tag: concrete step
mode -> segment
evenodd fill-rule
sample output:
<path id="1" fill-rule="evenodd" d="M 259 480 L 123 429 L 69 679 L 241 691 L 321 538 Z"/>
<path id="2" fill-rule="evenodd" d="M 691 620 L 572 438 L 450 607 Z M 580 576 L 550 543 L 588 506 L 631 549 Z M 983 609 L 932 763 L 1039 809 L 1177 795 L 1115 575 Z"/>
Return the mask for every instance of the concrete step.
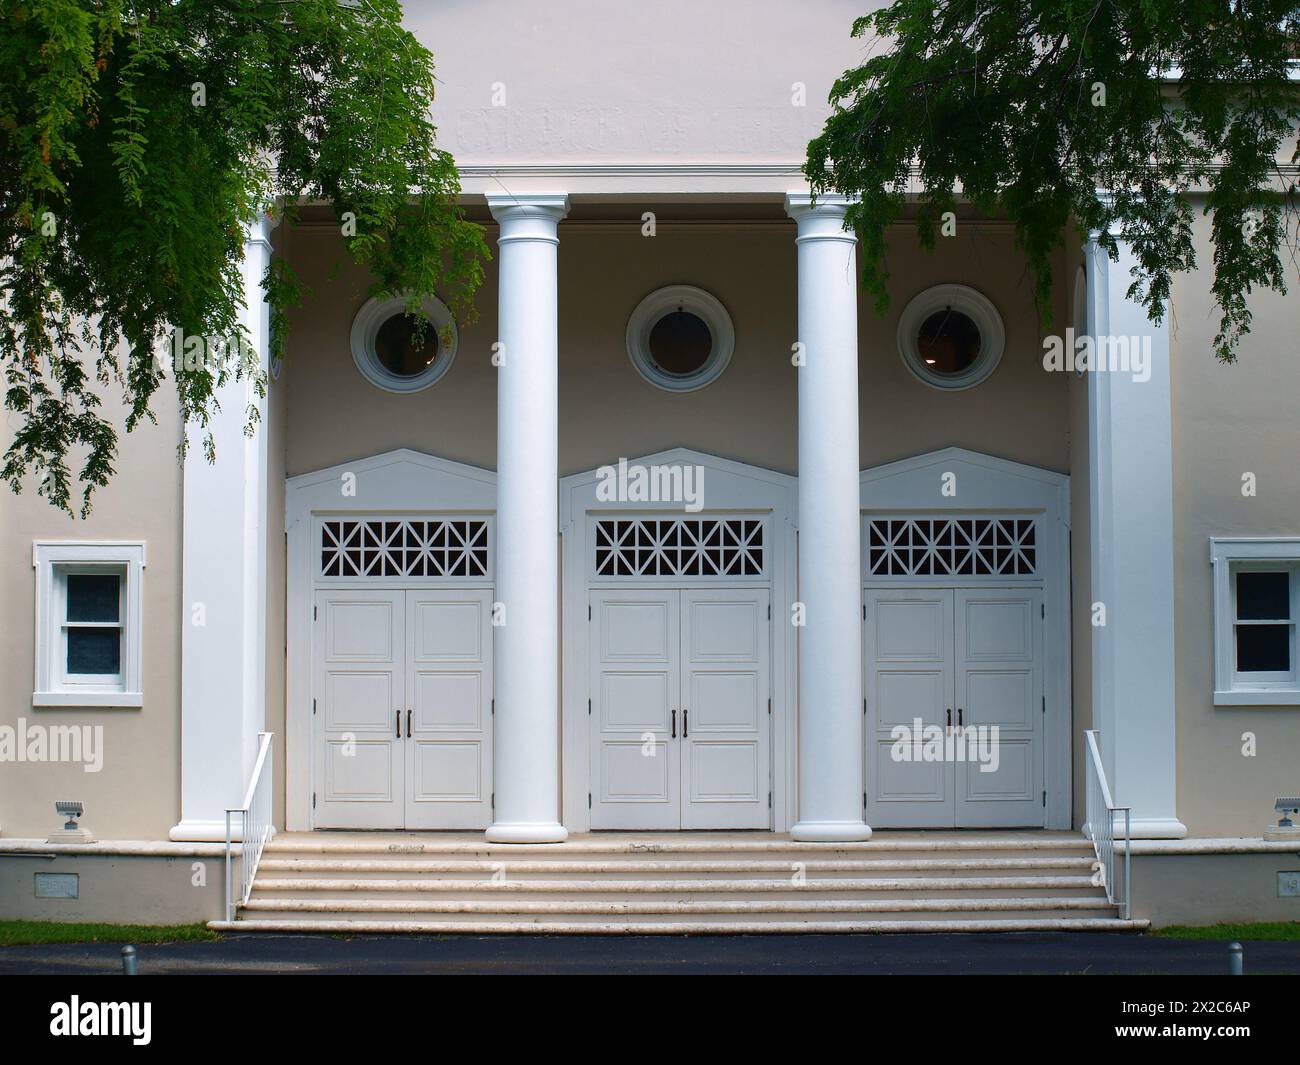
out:
<path id="1" fill-rule="evenodd" d="M 350 877 L 320 878 L 283 878 L 266 876 L 259 870 L 254 886 L 253 897 L 275 896 L 308 897 L 318 894 L 382 894 L 391 897 L 421 898 L 440 893 L 466 899 L 516 894 L 598 896 L 614 898 L 631 894 L 734 897 L 747 895 L 801 898 L 814 894 L 839 897 L 878 897 L 881 893 L 902 894 L 941 892 L 946 895 L 1031 897 L 1046 894 L 1079 894 L 1096 897 L 1103 895 L 1088 876 L 1000 876 L 852 878 L 814 878 L 797 885 L 788 877 L 772 879 L 734 878 L 668 878 L 621 880 L 592 878 L 541 879 L 515 878 L 372 878 Z"/>
<path id="2" fill-rule="evenodd" d="M 699 876 L 742 878 L 756 873 L 770 876 L 857 877 L 903 872 L 915 876 L 948 876 L 982 872 L 1006 874 L 1091 871 L 1093 859 L 1086 856 L 1054 857 L 958 857 L 880 858 L 866 861 L 854 858 L 736 859 L 677 858 L 670 860 L 625 858 L 615 861 L 601 859 L 577 860 L 517 858 L 378 858 L 328 855 L 324 857 L 284 857 L 266 854 L 259 865 L 259 874 L 314 876 L 341 874 L 358 877 L 395 877 L 436 876 L 448 879 L 474 879 L 493 875 L 525 879 L 564 876 L 617 879 Z"/>
<path id="3" fill-rule="evenodd" d="M 261 897 L 250 900 L 243 910 L 258 920 L 314 914 L 324 919 L 343 914 L 399 915 L 407 919 L 426 919 L 438 914 L 458 917 L 503 918 L 513 915 L 577 920 L 603 916 L 666 915 L 716 915 L 719 919 L 747 915 L 781 914 L 803 920 L 823 916 L 936 917 L 945 915 L 1070 916 L 1089 910 L 1090 915 L 1115 916 L 1114 908 L 1105 898 L 1049 897 L 1034 898 L 940 898 L 856 900 L 811 898 L 686 900 L 674 898 L 617 898 L 613 899 L 565 898 L 538 900 L 499 897 L 491 900 L 429 899 L 414 901 L 385 898 L 311 898 Z"/>
<path id="4" fill-rule="evenodd" d="M 336 836 L 321 832 L 277 837 L 266 846 L 266 858 L 321 858 L 371 860 L 405 858 L 519 859 L 531 861 L 573 861 L 598 857 L 602 860 L 691 857 L 710 859 L 739 859 L 756 858 L 785 861 L 821 859 L 867 860 L 930 857 L 990 858 L 997 857 L 1089 857 L 1094 853 L 1091 843 L 1075 834 L 1000 837 L 875 839 L 857 843 L 802 843 L 768 835 L 703 838 L 688 836 L 677 838 L 609 835 L 576 837 L 561 844 L 534 845 L 490 844 L 476 834 L 426 836 L 380 833 Z"/>
<path id="5" fill-rule="evenodd" d="M 783 934 L 966 933 L 1081 931 L 1142 931 L 1150 925 L 1148 921 L 1093 917 L 1002 917 L 994 919 L 866 920 L 851 918 L 840 920 L 667 920 L 663 921 L 603 920 L 582 921 L 568 920 L 426 920 L 319 919 L 311 915 L 298 919 L 214 921 L 207 924 L 212 930 L 236 932 L 355 934 L 375 933 L 496 935 L 501 934 L 599 934 L 622 935 Z"/>

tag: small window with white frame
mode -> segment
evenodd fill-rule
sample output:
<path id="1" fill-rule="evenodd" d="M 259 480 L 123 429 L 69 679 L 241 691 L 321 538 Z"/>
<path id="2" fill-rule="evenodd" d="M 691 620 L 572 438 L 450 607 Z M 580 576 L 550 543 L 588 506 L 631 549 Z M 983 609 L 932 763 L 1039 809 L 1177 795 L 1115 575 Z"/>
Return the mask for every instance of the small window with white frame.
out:
<path id="1" fill-rule="evenodd" d="M 38 541 L 33 546 L 33 560 L 36 576 L 36 667 L 33 707 L 139 707 L 144 703 L 141 682 L 141 583 L 146 551 L 142 542 Z"/>
<path id="2" fill-rule="evenodd" d="M 1272 539 L 1222 539 L 1211 539 L 1211 558 L 1214 572 L 1215 648 L 1215 705 L 1300 706 L 1300 669 L 1297 664 L 1297 621 L 1300 617 L 1300 538 Z"/>

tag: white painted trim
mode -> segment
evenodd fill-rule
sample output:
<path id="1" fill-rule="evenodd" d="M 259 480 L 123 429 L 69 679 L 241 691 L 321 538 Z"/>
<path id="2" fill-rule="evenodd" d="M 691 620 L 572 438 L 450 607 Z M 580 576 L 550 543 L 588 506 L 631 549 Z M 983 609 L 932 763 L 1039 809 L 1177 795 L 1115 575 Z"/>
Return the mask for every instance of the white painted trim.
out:
<path id="1" fill-rule="evenodd" d="M 185 425 L 188 447 L 184 461 L 181 632 L 181 821 L 170 830 L 172 840 L 211 840 L 213 823 L 224 823 L 225 811 L 241 802 L 256 758 L 259 734 L 265 729 L 268 529 L 267 522 L 269 407 L 250 374 L 232 376 L 215 391 L 219 406 L 207 421 L 216 445 L 215 462 L 207 462 L 201 442 L 205 427 L 193 422 Z M 266 372 L 270 335 L 270 308 L 261 285 L 272 256 L 270 235 L 276 222 L 260 210 L 246 225 L 241 273 L 245 328 L 261 372 Z M 252 436 L 244 435 L 249 408 L 255 409 L 258 423 Z"/>
<path id="2" fill-rule="evenodd" d="M 1090 539 L 1094 599 L 1106 605 L 1106 625 L 1091 627 L 1093 679 L 1093 727 L 1099 731 L 1104 765 L 1116 801 L 1133 809 L 1133 836 L 1183 837 L 1187 830 L 1177 818 L 1177 759 L 1174 632 L 1175 612 L 1171 373 L 1168 316 L 1158 325 L 1150 320 L 1145 307 L 1126 294 L 1138 264 L 1131 245 L 1118 234 L 1118 262 L 1112 262 L 1093 234 L 1084 249 L 1087 284 L 1087 332 L 1093 339 L 1115 336 L 1149 338 L 1151 353 L 1150 377 L 1142 382 L 1125 372 L 1089 372 Z"/>
<path id="3" fill-rule="evenodd" d="M 355 316 L 350 335 L 350 344 L 354 363 L 363 377 L 376 387 L 394 394 L 409 394 L 429 388 L 451 370 L 458 348 L 458 331 L 453 315 L 442 301 L 431 295 L 424 298 L 422 306 L 429 320 L 428 327 L 437 338 L 438 350 L 432 366 L 418 374 L 406 378 L 392 373 L 379 362 L 375 348 L 376 338 L 381 327 L 391 318 L 406 311 L 406 300 L 402 297 L 392 297 L 381 300 L 373 297 L 365 303 Z M 444 339 L 450 341 L 444 348 Z"/>
<path id="4" fill-rule="evenodd" d="M 1212 565 L 1214 650 L 1214 681 L 1213 702 L 1215 706 L 1300 707 L 1300 682 L 1250 687 L 1234 680 L 1234 595 L 1232 585 L 1234 566 L 1239 562 L 1276 563 L 1292 573 L 1292 621 L 1299 620 L 1296 607 L 1300 600 L 1296 586 L 1300 581 L 1300 537 L 1263 538 L 1211 537 L 1210 542 L 1210 560 Z M 1293 668 L 1297 641 L 1293 636 Z"/>
<path id="5" fill-rule="evenodd" d="M 628 357 L 641 377 L 654 386 L 670 393 L 684 393 L 697 391 L 709 385 L 724 373 L 731 359 L 734 347 L 734 326 L 725 306 L 712 294 L 695 286 L 678 284 L 662 287 L 648 294 L 634 309 L 629 317 L 625 337 Z M 659 320 L 675 307 L 696 315 L 705 323 L 713 340 L 708 358 L 698 371 L 692 374 L 679 376 L 666 373 L 654 359 L 649 343 L 650 334 Z"/>
<path id="6" fill-rule="evenodd" d="M 143 706 L 142 677 L 142 582 L 146 559 L 145 541 L 69 540 L 38 540 L 33 542 L 33 564 L 36 582 L 34 685 L 32 707 L 137 708 Z M 55 638 L 56 628 L 64 622 L 54 616 L 61 602 L 55 579 L 58 568 L 69 565 L 101 566 L 125 570 L 125 584 L 120 622 L 122 627 L 121 684 L 73 686 L 60 684 L 56 661 L 62 642 Z"/>
<path id="7" fill-rule="evenodd" d="M 1041 534 L 1038 563 L 1046 612 L 1044 638 L 1044 687 L 1052 711 L 1046 715 L 1044 741 L 1044 768 L 1047 797 L 1045 827 L 1053 830 L 1072 828 L 1072 760 L 1073 728 L 1070 626 L 1070 500 L 1068 475 L 956 447 L 951 447 L 861 471 L 860 481 L 863 518 L 900 513 L 1017 513 L 1039 517 Z M 956 496 L 942 495 L 944 473 L 955 473 Z M 868 582 L 864 545 L 862 563 L 864 588 Z M 1017 583 L 1000 576 L 989 580 L 996 584 Z M 898 585 L 900 578 L 890 578 L 879 583 Z"/>
<path id="8" fill-rule="evenodd" d="M 676 448 L 646 456 L 626 458 L 630 465 L 696 465 L 704 467 L 704 506 L 700 516 L 732 510 L 769 513 L 772 620 L 772 764 L 773 830 L 785 832 L 795 820 L 796 692 L 796 642 L 789 621 L 790 605 L 796 600 L 797 480 L 791 476 L 684 448 Z M 562 766 L 562 821 L 570 833 L 589 831 L 590 750 L 586 701 L 589 695 L 589 660 L 587 610 L 589 589 L 590 515 L 626 512 L 684 514 L 680 503 L 600 502 L 595 494 L 600 478 L 599 467 L 560 479 L 560 513 L 562 545 Z M 737 580 L 737 584 L 766 582 Z M 627 587 L 626 579 L 613 583 Z"/>
<path id="9" fill-rule="evenodd" d="M 915 378 L 930 387 L 945 391 L 961 391 L 975 387 L 994 373 L 999 365 L 1005 346 L 1005 330 L 1000 314 L 988 298 L 972 287 L 959 284 L 939 284 L 923 290 L 910 300 L 900 315 L 897 331 L 898 351 L 904 365 Z M 948 307 L 968 316 L 980 330 L 981 350 L 971 366 L 959 374 L 943 375 L 929 369 L 918 349 L 917 332 L 928 317 Z"/>
<path id="10" fill-rule="evenodd" d="M 313 534 L 318 516 L 333 514 L 378 513 L 495 514 L 496 502 L 496 474 L 491 471 L 403 448 L 291 477 L 286 482 L 285 528 L 287 543 L 286 576 L 286 704 L 285 709 L 286 829 L 292 832 L 311 829 L 312 754 L 311 705 L 311 615 L 316 571 Z M 355 495 L 343 495 L 345 483 L 355 486 Z M 364 582 L 348 581 L 348 587 L 365 587 Z"/>

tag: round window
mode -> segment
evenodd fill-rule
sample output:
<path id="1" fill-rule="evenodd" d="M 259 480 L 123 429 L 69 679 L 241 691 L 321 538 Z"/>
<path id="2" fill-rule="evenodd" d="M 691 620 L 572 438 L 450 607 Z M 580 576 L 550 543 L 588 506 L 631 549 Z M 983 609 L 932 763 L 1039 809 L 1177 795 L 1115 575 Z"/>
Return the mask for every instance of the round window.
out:
<path id="1" fill-rule="evenodd" d="M 409 393 L 429 387 L 449 369 L 456 351 L 457 337 L 455 324 L 449 311 L 441 301 L 431 297 L 425 300 L 423 307 L 428 320 L 407 310 L 405 301 L 400 298 L 368 301 L 357 315 L 352 332 L 352 348 L 354 360 L 361 373 L 376 386 L 394 393 Z"/>
<path id="2" fill-rule="evenodd" d="M 650 383 L 669 391 L 685 392 L 702 388 L 717 378 L 725 369 L 732 353 L 734 336 L 730 319 L 723 305 L 707 292 L 691 286 L 675 285 L 658 290 L 645 298 L 632 313 L 627 330 L 627 346 L 630 359 L 640 374 Z"/>
<path id="3" fill-rule="evenodd" d="M 940 285 L 922 292 L 907 305 L 900 318 L 898 332 L 900 353 L 907 368 L 924 383 L 946 390 L 959 390 L 972 387 L 985 379 L 996 369 L 1004 347 L 1004 332 L 1001 319 L 990 301 L 976 290 L 960 285 Z"/>

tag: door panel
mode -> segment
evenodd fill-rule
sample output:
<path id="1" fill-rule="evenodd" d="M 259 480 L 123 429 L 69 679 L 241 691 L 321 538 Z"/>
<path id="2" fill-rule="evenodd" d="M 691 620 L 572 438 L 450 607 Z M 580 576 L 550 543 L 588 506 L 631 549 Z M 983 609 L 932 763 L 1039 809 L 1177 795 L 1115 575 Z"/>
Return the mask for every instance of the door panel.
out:
<path id="1" fill-rule="evenodd" d="M 316 749 L 314 826 L 325 828 L 402 828 L 404 816 L 405 764 L 397 723 L 405 695 L 405 620 L 403 592 L 334 591 L 317 593 L 315 601 L 314 642 Z"/>
<path id="2" fill-rule="evenodd" d="M 680 613 L 678 592 L 673 590 L 596 592 L 591 600 L 590 654 L 591 828 L 674 829 L 680 825 L 680 773 L 674 733 L 679 725 Z"/>
<path id="3" fill-rule="evenodd" d="M 407 829 L 485 829 L 492 820 L 492 656 L 491 593 L 486 590 L 439 590 L 406 592 L 409 670 L 404 744 L 409 785 L 404 808 Z"/>
<path id="4" fill-rule="evenodd" d="M 956 699 L 968 748 L 968 758 L 956 763 L 957 823 L 993 827 L 1035 826 L 1043 824 L 1043 696 L 1041 594 L 1033 589 L 962 589 L 955 592 Z M 991 732 L 970 733 L 969 726 L 997 729 L 996 741 Z M 974 757 L 969 757 L 970 740 L 978 741 Z"/>
<path id="5" fill-rule="evenodd" d="M 924 746 L 919 753 L 912 741 L 947 737 L 953 687 L 953 591 L 945 589 L 918 589 L 914 591 L 868 590 L 866 594 L 865 653 L 866 669 L 868 822 L 883 827 L 950 827 L 955 823 L 954 793 L 951 765 L 942 760 L 926 760 Z M 906 729 L 902 744 L 894 729 Z"/>
<path id="6" fill-rule="evenodd" d="M 770 774 L 768 692 L 769 595 L 766 590 L 715 590 L 682 591 L 683 696 L 682 767 L 684 790 L 681 827 L 690 829 L 763 828 L 770 826 L 769 797 Z"/>

